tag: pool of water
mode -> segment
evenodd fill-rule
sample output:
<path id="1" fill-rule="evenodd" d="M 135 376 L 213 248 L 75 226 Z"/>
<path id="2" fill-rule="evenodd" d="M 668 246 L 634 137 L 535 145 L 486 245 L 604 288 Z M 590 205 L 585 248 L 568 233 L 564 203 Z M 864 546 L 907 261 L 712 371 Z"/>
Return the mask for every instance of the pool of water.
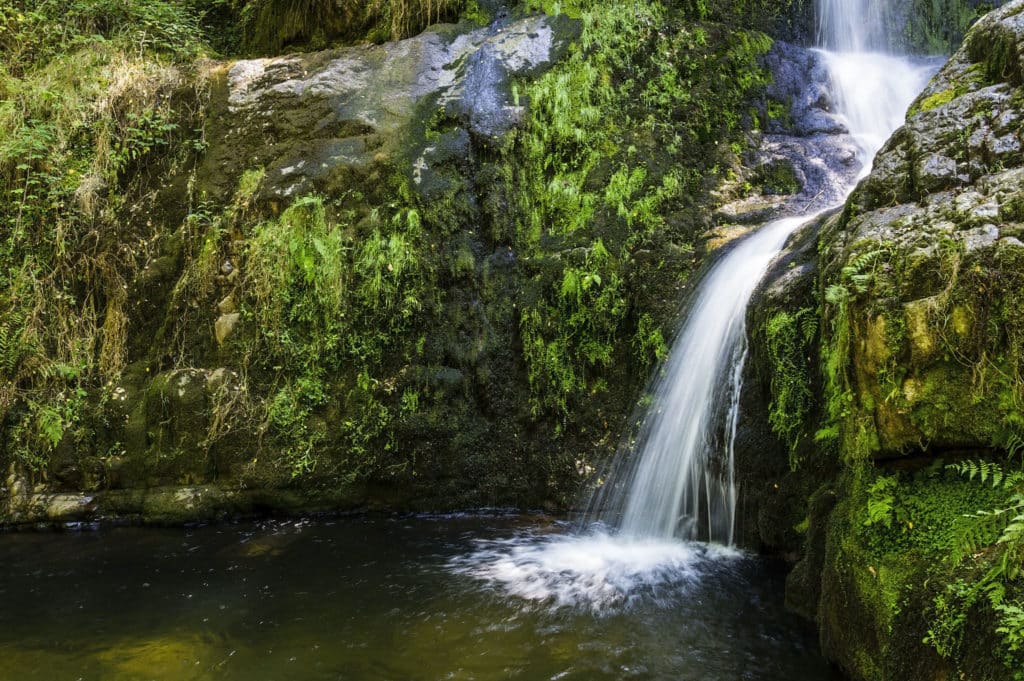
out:
<path id="1" fill-rule="evenodd" d="M 820 656 L 812 629 L 782 608 L 783 574 L 777 565 L 737 553 L 693 544 L 623 543 L 602 535 L 572 536 L 568 524 L 537 517 L 473 516 L 277 521 L 182 529 L 108 528 L 84 532 L 0 534 L 0 680 L 90 681 L 281 680 L 409 681 L 519 679 L 599 680 L 642 679 L 729 681 L 761 679 L 812 681 L 838 678 Z"/>

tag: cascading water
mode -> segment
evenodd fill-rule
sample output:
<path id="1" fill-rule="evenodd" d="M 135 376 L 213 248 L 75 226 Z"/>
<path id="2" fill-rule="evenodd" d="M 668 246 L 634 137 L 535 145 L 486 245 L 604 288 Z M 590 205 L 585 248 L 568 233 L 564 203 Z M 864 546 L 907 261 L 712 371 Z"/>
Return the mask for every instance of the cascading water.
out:
<path id="1" fill-rule="evenodd" d="M 685 323 L 673 345 L 669 358 L 653 383 L 652 406 L 643 421 L 635 452 L 623 468 L 611 474 L 623 479 L 606 483 L 611 494 L 600 494 L 595 503 L 598 517 L 617 528 L 622 536 L 653 538 L 696 538 L 701 519 L 707 526 L 707 536 L 713 541 L 730 544 L 737 492 L 728 460 L 720 475 L 712 474 L 708 459 L 713 450 L 716 432 L 723 426 L 719 416 L 727 415 L 738 392 L 744 348 L 744 319 L 748 300 L 768 267 L 792 231 L 808 219 L 801 215 L 770 222 L 735 247 L 703 280 Z M 732 424 L 727 425 L 727 441 L 731 439 Z"/>
<path id="2" fill-rule="evenodd" d="M 732 450 L 745 349 L 745 312 L 752 293 L 791 234 L 814 217 L 810 209 L 822 195 L 832 207 L 845 200 L 856 180 L 868 173 L 873 155 L 903 120 L 905 111 L 937 66 L 932 60 L 913 60 L 889 54 L 885 29 L 892 19 L 887 3 L 874 0 L 819 0 L 821 61 L 827 71 L 834 110 L 827 113 L 847 128 L 846 147 L 856 153 L 856 167 L 803 202 L 796 215 L 768 222 L 723 255 L 702 280 L 668 358 L 648 390 L 651 400 L 634 442 L 623 448 L 592 500 L 587 519 L 601 522 L 578 536 L 528 537 L 481 546 L 479 553 L 452 564 L 456 570 L 502 586 L 510 594 L 529 599 L 599 608 L 611 602 L 628 601 L 639 593 L 659 592 L 675 576 L 681 583 L 692 579 L 705 567 L 735 552 L 679 541 L 706 538 L 715 544 L 731 545 L 738 492 L 733 471 Z M 808 165 L 826 167 L 825 159 L 810 158 Z"/>
<path id="3" fill-rule="evenodd" d="M 752 293 L 792 232 L 813 217 L 804 213 L 767 223 L 725 255 L 702 281 L 669 356 L 650 388 L 652 406 L 645 416 L 635 443 L 592 500 L 590 516 L 618 529 L 620 536 L 695 539 L 701 536 L 715 542 L 732 544 L 738 491 L 733 478 L 732 446 L 742 365 L 745 354 L 745 311 Z M 838 111 L 860 155 L 859 179 L 869 173 L 872 156 L 902 122 L 907 108 L 937 66 L 931 60 L 915 61 L 878 52 L 819 51 L 828 70 Z M 874 7 L 885 3 L 858 1 L 822 0 L 823 14 L 844 20 L 828 31 L 834 40 L 841 38 L 855 46 L 875 44 L 883 38 L 871 20 L 859 23 L 847 13 L 865 4 Z M 853 185 L 842 187 L 836 195 L 844 199 Z M 716 443 L 716 434 L 723 430 L 724 420 L 725 443 Z M 711 466 L 716 456 L 722 465 Z"/>
<path id="4" fill-rule="evenodd" d="M 817 0 L 818 26 L 817 38 L 819 47 L 834 52 L 851 52 L 855 53 L 886 52 L 891 49 L 892 41 L 888 27 L 894 25 L 894 11 L 890 3 L 884 0 Z"/>

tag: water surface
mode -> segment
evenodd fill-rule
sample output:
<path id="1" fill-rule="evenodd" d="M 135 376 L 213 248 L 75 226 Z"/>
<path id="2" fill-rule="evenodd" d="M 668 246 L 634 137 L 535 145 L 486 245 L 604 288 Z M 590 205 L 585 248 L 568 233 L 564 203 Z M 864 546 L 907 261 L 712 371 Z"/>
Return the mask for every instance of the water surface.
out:
<path id="1" fill-rule="evenodd" d="M 574 552 L 567 525 L 543 519 L 506 516 L 451 516 L 422 518 L 268 522 L 189 529 L 108 528 L 90 532 L 0 534 L 0 679 L 53 681 L 204 680 L 350 680 L 529 679 L 815 680 L 835 678 L 817 653 L 813 632 L 782 608 L 782 575 L 775 566 L 728 551 L 721 556 L 700 547 L 679 544 L 675 566 L 663 556 L 625 551 L 604 559 L 618 564 L 620 581 L 606 600 L 588 598 L 586 588 L 564 601 L 551 589 L 560 580 L 525 567 L 525 579 L 541 579 L 538 593 L 516 593 L 522 582 L 502 571 L 510 566 L 558 565 L 538 556 L 561 552 L 571 563 L 554 571 L 601 580 L 586 554 Z M 652 567 L 657 579 L 635 568 Z"/>

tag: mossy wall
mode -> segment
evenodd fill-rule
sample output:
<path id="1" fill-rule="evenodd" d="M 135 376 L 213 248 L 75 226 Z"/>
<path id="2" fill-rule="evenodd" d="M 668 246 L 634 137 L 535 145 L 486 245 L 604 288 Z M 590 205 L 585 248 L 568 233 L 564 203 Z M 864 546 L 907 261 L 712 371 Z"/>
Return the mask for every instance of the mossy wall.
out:
<path id="1" fill-rule="evenodd" d="M 500 504 L 561 507 L 573 502 L 582 477 L 613 450 L 652 365 L 666 351 L 679 301 L 701 261 L 710 193 L 728 173 L 756 116 L 748 102 L 767 81 L 758 61 L 771 39 L 758 32 L 790 7 L 694 6 L 585 2 L 513 9 L 505 25 L 526 10 L 556 11 L 557 61 L 502 83 L 498 93 L 519 118 L 506 134 L 482 136 L 464 111 L 433 98 L 395 108 L 386 132 L 351 120 L 319 130 L 327 109 L 310 106 L 251 132 L 230 99 L 229 65 L 208 61 L 211 41 L 200 28 L 217 18 L 213 5 L 80 0 L 68 13 L 49 3 L 4 10 L 5 90 L 3 167 L 3 308 L 0 318 L 2 456 L 10 520 L 45 513 L 47 495 L 144 490 L 185 485 L 235 492 L 262 489 L 288 509 L 297 505 L 277 493 L 296 493 L 314 507 L 318 494 L 346 507 L 445 508 Z M 275 157 L 294 153 L 320 161 L 328 140 L 359 147 L 362 161 L 337 163 L 290 195 Z M 423 36 L 417 45 L 440 44 L 474 27 L 471 23 Z M 386 45 L 353 49 L 360 59 L 386 60 L 402 51 Z M 310 55 L 302 68 L 315 69 L 350 54 L 343 50 Z"/>

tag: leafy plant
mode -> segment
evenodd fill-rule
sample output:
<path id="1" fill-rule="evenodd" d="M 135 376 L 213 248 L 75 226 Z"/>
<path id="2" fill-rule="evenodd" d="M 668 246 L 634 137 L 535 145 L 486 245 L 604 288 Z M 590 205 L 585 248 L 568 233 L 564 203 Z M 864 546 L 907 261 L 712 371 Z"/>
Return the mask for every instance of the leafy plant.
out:
<path id="1" fill-rule="evenodd" d="M 1024 569 L 1024 470 L 1006 471 L 1000 464 L 991 461 L 969 460 L 948 466 L 954 471 L 970 480 L 1003 492 L 1003 501 L 998 507 L 980 510 L 968 517 L 970 521 L 960 538 L 953 555 L 956 563 L 968 558 L 984 566 L 973 581 L 958 580 L 937 597 L 934 604 L 936 619 L 934 626 L 925 640 L 946 656 L 955 655 L 967 619 L 966 613 L 981 602 L 986 602 L 996 615 L 995 633 L 999 634 L 1005 646 L 1003 659 L 1010 668 L 1023 669 L 1019 655 L 1024 648 L 1024 604 L 1008 597 L 1008 588 L 1019 581 Z"/>
<path id="2" fill-rule="evenodd" d="M 782 311 L 772 316 L 765 325 L 765 338 L 772 369 L 770 384 L 772 400 L 769 406 L 769 423 L 774 431 L 789 447 L 791 468 L 795 469 L 797 448 L 806 436 L 805 431 L 814 402 L 809 367 L 810 356 L 818 331 L 818 317 L 815 309 L 805 308 L 793 313 Z"/>

